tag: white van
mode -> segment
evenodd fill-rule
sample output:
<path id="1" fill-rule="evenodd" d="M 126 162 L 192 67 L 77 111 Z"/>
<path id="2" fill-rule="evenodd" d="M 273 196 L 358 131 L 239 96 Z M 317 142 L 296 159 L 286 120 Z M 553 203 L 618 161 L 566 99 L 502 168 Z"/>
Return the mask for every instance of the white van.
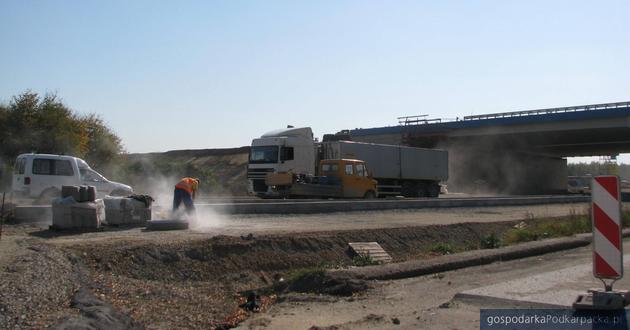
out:
<path id="1" fill-rule="evenodd" d="M 30 153 L 19 155 L 16 160 L 13 177 L 12 190 L 15 197 L 45 199 L 49 199 L 60 196 L 61 187 L 65 185 L 88 185 L 95 186 L 97 191 L 97 197 L 101 198 L 106 195 L 117 195 L 122 196 L 131 194 L 133 190 L 130 186 L 108 180 L 103 176 L 90 168 L 84 160 L 72 156 Z"/>

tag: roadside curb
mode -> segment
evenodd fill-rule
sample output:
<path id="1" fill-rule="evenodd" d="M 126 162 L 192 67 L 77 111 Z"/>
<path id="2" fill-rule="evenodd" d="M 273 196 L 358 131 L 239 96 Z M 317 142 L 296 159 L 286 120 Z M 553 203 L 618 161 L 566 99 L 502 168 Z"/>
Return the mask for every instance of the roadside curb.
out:
<path id="1" fill-rule="evenodd" d="M 436 208 L 479 207 L 514 206 L 571 203 L 585 203 L 590 201 L 590 197 L 580 196 L 521 196 L 486 198 L 432 198 L 392 200 L 387 199 L 361 200 L 319 200 L 282 202 L 250 203 L 219 203 L 198 205 L 198 209 L 209 208 L 216 212 L 223 214 L 307 214 L 341 212 L 373 211 L 378 210 L 394 210 Z"/>
<path id="2" fill-rule="evenodd" d="M 414 260 L 405 262 L 340 270 L 332 270 L 327 272 L 332 276 L 337 276 L 368 280 L 390 280 L 421 276 L 469 267 L 489 264 L 498 261 L 505 261 L 535 256 L 553 252 L 587 246 L 591 243 L 592 233 L 580 234 L 573 237 L 557 238 L 524 243 L 497 249 L 486 249 L 469 251 L 452 255 L 446 255 L 427 260 Z M 630 237 L 630 229 L 625 229 L 622 237 Z"/>

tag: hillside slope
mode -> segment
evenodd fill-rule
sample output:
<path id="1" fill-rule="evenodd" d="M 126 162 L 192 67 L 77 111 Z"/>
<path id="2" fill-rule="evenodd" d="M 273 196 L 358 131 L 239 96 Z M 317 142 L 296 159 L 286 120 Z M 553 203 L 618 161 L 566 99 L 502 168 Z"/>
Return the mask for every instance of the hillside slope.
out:
<path id="1" fill-rule="evenodd" d="M 200 190 L 206 195 L 233 195 L 238 196 L 247 194 L 247 184 L 246 175 L 249 150 L 249 146 L 240 148 L 187 150 L 178 150 L 159 153 L 128 154 L 121 168 L 113 171 L 115 177 L 133 186 L 136 192 L 154 195 L 157 191 L 172 192 L 173 185 L 183 176 L 198 177 L 201 181 Z"/>

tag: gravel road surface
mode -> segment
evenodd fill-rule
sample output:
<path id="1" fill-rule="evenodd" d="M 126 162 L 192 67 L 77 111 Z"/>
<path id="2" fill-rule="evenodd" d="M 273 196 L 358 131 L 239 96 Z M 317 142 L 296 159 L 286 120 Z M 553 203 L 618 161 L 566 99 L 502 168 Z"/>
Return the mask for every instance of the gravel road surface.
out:
<path id="1" fill-rule="evenodd" d="M 479 329 L 479 312 L 481 308 L 534 308 L 539 306 L 517 301 L 509 302 L 497 300 L 493 298 L 469 300 L 453 298 L 459 292 L 508 282 L 513 283 L 520 279 L 526 282 L 531 276 L 551 272 L 562 273 L 562 269 L 590 264 L 592 260 L 591 246 L 507 262 L 501 262 L 437 274 L 401 280 L 373 282 L 373 288 L 364 295 L 348 298 L 335 298 L 306 295 L 295 295 L 286 297 L 284 301 L 272 307 L 267 313 L 257 315 L 240 325 L 238 329 L 308 329 L 312 327 L 316 329 Z M 618 289 L 630 289 L 630 278 L 626 277 L 614 286 Z M 603 288 L 602 283 L 593 278 L 583 287 L 584 292 L 588 287 Z M 562 292 L 562 282 L 556 280 L 555 284 L 547 290 Z M 630 240 L 625 239 L 625 254 L 630 252 L 629 244 Z M 591 272 L 587 268 L 585 276 Z"/>

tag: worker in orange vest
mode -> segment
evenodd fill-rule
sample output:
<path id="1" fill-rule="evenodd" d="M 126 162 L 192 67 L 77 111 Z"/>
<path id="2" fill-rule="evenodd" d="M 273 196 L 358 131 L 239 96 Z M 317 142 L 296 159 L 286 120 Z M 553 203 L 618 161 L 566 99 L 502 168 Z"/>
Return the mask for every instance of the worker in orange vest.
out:
<path id="1" fill-rule="evenodd" d="M 186 212 L 190 215 L 195 213 L 195 209 L 193 201 L 195 199 L 197 192 L 199 183 L 199 179 L 195 178 L 190 178 L 186 177 L 181 179 L 175 186 L 174 194 L 173 207 L 173 213 L 178 209 L 180 204 L 183 202 L 186 208 Z"/>

